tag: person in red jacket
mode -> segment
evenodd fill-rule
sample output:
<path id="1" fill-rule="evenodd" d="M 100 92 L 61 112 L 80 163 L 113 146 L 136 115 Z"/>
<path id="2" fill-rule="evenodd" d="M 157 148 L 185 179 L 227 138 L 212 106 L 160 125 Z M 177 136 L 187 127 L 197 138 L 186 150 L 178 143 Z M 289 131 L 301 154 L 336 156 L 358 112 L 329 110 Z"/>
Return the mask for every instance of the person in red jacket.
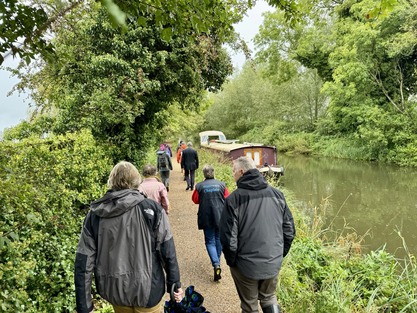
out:
<path id="1" fill-rule="evenodd" d="M 195 204 L 199 204 L 198 215 L 198 228 L 203 230 L 205 239 L 206 248 L 214 270 L 214 281 L 217 281 L 221 279 L 221 274 L 220 259 L 222 251 L 222 248 L 220 240 L 219 229 L 220 218 L 225 204 L 225 198 L 230 194 L 224 182 L 214 179 L 214 168 L 210 165 L 205 165 L 203 168 L 203 173 L 205 180 L 197 184 L 192 195 L 192 200 Z"/>
<path id="2" fill-rule="evenodd" d="M 177 151 L 177 163 L 181 164 L 181 173 L 183 173 L 183 165 L 181 163 L 183 149 L 184 151 L 186 148 L 186 147 L 185 143 L 181 141 L 180 145 Z"/>

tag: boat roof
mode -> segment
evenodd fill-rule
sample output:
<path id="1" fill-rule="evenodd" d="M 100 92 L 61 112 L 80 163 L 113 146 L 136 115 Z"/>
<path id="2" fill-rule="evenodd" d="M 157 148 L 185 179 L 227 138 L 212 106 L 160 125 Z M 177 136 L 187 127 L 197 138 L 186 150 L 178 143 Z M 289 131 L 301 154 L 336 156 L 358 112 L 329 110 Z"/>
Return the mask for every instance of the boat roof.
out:
<path id="1" fill-rule="evenodd" d="M 220 131 L 210 130 L 206 131 L 204 131 L 199 133 L 199 135 L 200 137 L 205 136 L 216 136 L 223 135 L 224 137 L 224 133 Z"/>
<path id="2" fill-rule="evenodd" d="M 211 149 L 229 152 L 240 149 L 245 148 L 253 147 L 262 148 L 266 148 L 275 149 L 275 147 L 257 143 L 250 143 L 246 142 L 242 144 L 243 143 L 238 143 L 233 140 L 227 141 L 217 140 L 213 142 L 211 142 L 208 144 L 202 144 L 203 147 L 211 148 Z"/>

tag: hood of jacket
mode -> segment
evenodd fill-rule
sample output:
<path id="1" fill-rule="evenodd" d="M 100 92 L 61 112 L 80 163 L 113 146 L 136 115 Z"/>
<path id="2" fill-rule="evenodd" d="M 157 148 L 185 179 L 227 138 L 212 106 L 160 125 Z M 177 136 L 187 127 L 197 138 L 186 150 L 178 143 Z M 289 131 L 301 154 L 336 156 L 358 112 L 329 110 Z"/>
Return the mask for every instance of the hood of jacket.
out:
<path id="1" fill-rule="evenodd" d="M 246 172 L 238 179 L 237 183 L 237 187 L 240 188 L 254 190 L 258 190 L 265 189 L 268 185 L 267 181 L 266 180 L 259 171 L 258 169 L 251 169 Z"/>
<path id="2" fill-rule="evenodd" d="M 114 190 L 110 190 L 101 198 L 91 203 L 91 211 L 95 214 L 101 217 L 105 218 L 109 218 L 121 215 L 122 214 L 136 206 L 140 202 L 145 198 L 138 190 L 134 189 L 124 189 L 115 191 Z"/>

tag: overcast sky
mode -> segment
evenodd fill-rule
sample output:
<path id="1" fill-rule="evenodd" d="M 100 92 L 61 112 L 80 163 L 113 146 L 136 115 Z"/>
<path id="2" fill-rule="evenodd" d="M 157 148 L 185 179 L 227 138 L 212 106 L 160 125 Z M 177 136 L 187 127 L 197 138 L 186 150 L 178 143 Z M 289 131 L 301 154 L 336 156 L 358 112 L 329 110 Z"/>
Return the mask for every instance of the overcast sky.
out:
<path id="1" fill-rule="evenodd" d="M 9 96 L 6 96 L 18 82 L 17 77 L 12 77 L 10 73 L 4 70 L 0 69 L 0 133 L 4 128 L 14 126 L 27 117 L 27 114 L 31 101 L 26 95 L 22 94 L 20 95 L 16 92 Z M 262 13 L 268 11 L 272 10 L 264 0 L 258 1 L 254 8 L 248 12 L 247 16 L 240 23 L 235 25 L 236 31 L 247 41 L 250 50 L 254 51 L 253 39 L 263 21 Z M 243 53 L 231 54 L 234 67 L 240 68 L 245 60 Z M 5 59 L 3 66 L 8 67 L 17 67 L 17 60 L 13 60 L 10 56 Z"/>

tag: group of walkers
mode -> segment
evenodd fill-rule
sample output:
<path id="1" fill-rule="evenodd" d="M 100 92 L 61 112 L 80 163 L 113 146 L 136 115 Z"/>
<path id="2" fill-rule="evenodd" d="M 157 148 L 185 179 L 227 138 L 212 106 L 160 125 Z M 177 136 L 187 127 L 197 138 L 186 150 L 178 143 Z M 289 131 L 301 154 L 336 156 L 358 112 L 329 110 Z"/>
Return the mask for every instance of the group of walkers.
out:
<path id="1" fill-rule="evenodd" d="M 168 217 L 170 204 L 168 198 L 172 151 L 168 145 L 161 144 L 157 153 L 156 167 L 148 163 L 143 169 L 144 181 L 134 165 L 124 161 L 118 163 L 111 172 L 108 181 L 108 191 L 104 196 L 91 204 L 91 209 L 85 218 L 76 254 L 75 267 L 75 279 L 77 312 L 92 312 L 94 308 L 91 295 L 92 278 L 94 273 L 97 292 L 113 305 L 115 313 L 136 312 L 160 313 L 163 293 L 173 291 L 175 302 L 181 302 L 183 294 L 177 257 Z M 220 282 L 222 269 L 220 262 L 222 251 L 229 267 L 241 302 L 241 312 L 258 312 L 258 301 L 264 313 L 276 313 L 280 311 L 275 292 L 283 259 L 289 251 L 295 234 L 294 220 L 281 191 L 270 186 L 249 157 L 241 157 L 233 161 L 233 176 L 238 188 L 230 194 L 225 183 L 215 179 L 215 169 L 210 165 L 203 165 L 204 181 L 194 184 L 195 171 L 199 168 L 198 154 L 189 141 L 186 145 L 181 141 L 175 154 L 187 185 L 186 191 L 192 190 L 191 200 L 198 205 L 197 228 L 203 230 L 206 249 L 213 267 L 213 281 Z"/>

